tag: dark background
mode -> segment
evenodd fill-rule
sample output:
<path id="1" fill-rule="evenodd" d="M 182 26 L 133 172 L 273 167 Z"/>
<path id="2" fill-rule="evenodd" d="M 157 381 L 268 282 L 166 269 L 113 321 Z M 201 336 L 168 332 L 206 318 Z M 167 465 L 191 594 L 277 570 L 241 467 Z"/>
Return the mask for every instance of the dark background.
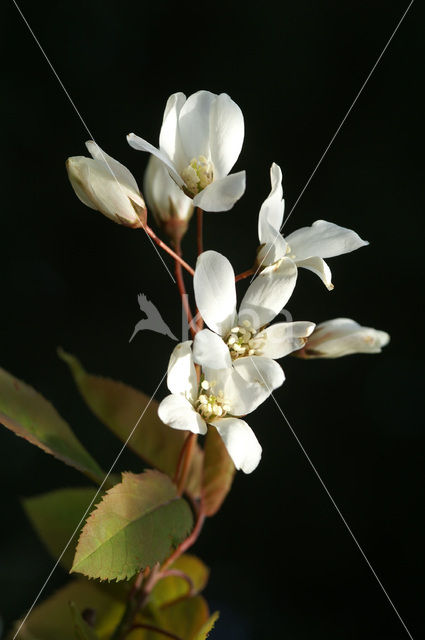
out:
<path id="1" fill-rule="evenodd" d="M 321 218 L 355 229 L 371 246 L 330 261 L 336 290 L 329 294 L 315 275 L 303 270 L 288 307 L 295 319 L 317 321 L 344 315 L 389 332 L 393 339 L 382 355 L 359 355 L 332 361 L 304 362 L 289 358 L 282 363 L 288 379 L 275 395 L 416 640 L 424 635 L 423 454 L 422 320 L 420 271 L 423 261 L 423 203 L 420 192 L 423 139 L 420 134 L 423 49 L 423 15 L 416 1 L 289 220 L 286 233 Z M 130 168 L 141 185 L 147 156 L 128 147 L 124 135 L 132 130 L 156 144 L 166 98 L 176 90 L 190 94 L 200 89 L 229 93 L 244 111 L 246 139 L 236 170 L 247 169 L 247 192 L 231 212 L 205 216 L 205 246 L 225 253 L 239 272 L 250 266 L 257 241 L 256 229 L 259 206 L 269 191 L 269 168 L 272 160 L 282 165 L 287 211 L 291 208 L 407 6 L 406 2 L 294 2 L 245 4 L 109 1 L 37 2 L 21 0 L 21 8 L 98 144 Z M 69 186 L 63 163 L 68 156 L 85 154 L 84 141 L 90 138 L 11 1 L 2 3 L 4 169 L 0 223 L 1 322 L 0 365 L 48 396 L 102 466 L 108 469 L 120 445 L 87 411 L 55 349 L 60 345 L 80 357 L 90 371 L 110 375 L 152 393 L 165 370 L 173 344 L 163 335 L 141 333 L 130 345 L 128 339 L 140 315 L 136 295 L 142 291 L 158 306 L 175 333 L 180 327 L 179 296 L 145 235 L 116 225 L 80 204 Z M 222 614 L 213 638 L 224 640 L 401 639 L 408 637 L 271 399 L 248 420 L 263 445 L 262 465 L 249 477 L 238 473 L 233 490 L 220 513 L 208 523 L 195 549 L 213 570 L 206 597 Z M 6 623 L 26 612 L 53 563 L 24 517 L 18 498 L 69 484 L 85 484 L 77 473 L 3 429 L 0 433 L 3 525 L 0 530 L 0 610 Z M 123 454 L 117 469 L 141 469 L 131 453 Z M 46 596 L 67 579 L 59 568 L 46 589 Z M 188 261 L 195 263 L 192 230 L 184 241 Z"/>

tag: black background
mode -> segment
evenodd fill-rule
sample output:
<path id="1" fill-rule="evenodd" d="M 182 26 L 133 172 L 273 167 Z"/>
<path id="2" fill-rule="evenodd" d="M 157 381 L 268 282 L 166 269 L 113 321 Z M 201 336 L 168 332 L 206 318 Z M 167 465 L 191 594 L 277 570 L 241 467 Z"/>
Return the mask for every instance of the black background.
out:
<path id="1" fill-rule="evenodd" d="M 423 141 L 420 137 L 423 19 L 419 2 L 415 2 L 286 225 L 286 233 L 321 218 L 355 229 L 371 246 L 330 261 L 336 290 L 329 294 L 316 276 L 303 270 L 288 307 L 295 319 L 319 321 L 343 315 L 391 333 L 392 341 L 380 356 L 350 356 L 341 360 L 304 362 L 289 358 L 282 363 L 288 379 L 275 395 L 416 640 L 425 630 L 422 614 L 424 582 L 423 519 L 422 330 L 420 269 L 423 261 L 423 202 L 420 196 Z M 21 8 L 94 137 L 107 152 L 130 168 L 141 186 L 147 156 L 128 147 L 124 135 L 132 130 L 156 144 L 166 98 L 176 90 L 190 94 L 200 89 L 228 93 L 243 109 L 246 127 L 245 143 L 235 170 L 247 169 L 247 192 L 231 212 L 205 215 L 205 246 L 226 254 L 238 272 L 249 267 L 256 245 L 257 210 L 269 191 L 269 166 L 275 160 L 283 169 L 287 211 L 292 207 L 407 6 L 407 2 L 329 2 L 235 3 L 109 1 L 38 2 L 20 1 Z M 48 396 L 102 466 L 108 469 L 120 445 L 87 411 L 56 352 L 58 344 L 80 357 L 90 371 L 110 375 L 152 393 L 165 370 L 173 343 L 162 335 L 142 333 L 129 345 L 128 339 L 140 315 L 136 295 L 142 291 L 156 304 L 176 333 L 180 326 L 180 301 L 169 276 L 144 235 L 116 225 L 80 204 L 69 186 L 64 168 L 65 157 L 85 154 L 84 141 L 90 138 L 11 1 L 3 3 L 3 124 L 4 132 L 0 267 L 2 307 L 0 341 L 0 365 Z M 263 461 L 252 475 L 239 474 L 221 512 L 208 523 L 195 549 L 213 570 L 206 597 L 223 615 L 213 635 L 218 640 L 404 639 L 407 635 L 271 399 L 249 419 L 263 447 Z M 79 475 L 2 428 L 0 432 L 3 525 L 0 531 L 0 610 L 6 623 L 26 612 L 53 563 L 24 517 L 18 498 L 69 484 L 85 484 Z M 139 470 L 140 464 L 126 451 L 117 468 Z M 188 261 L 195 262 L 193 229 L 183 243 Z M 46 596 L 67 579 L 59 568 L 47 586 Z"/>

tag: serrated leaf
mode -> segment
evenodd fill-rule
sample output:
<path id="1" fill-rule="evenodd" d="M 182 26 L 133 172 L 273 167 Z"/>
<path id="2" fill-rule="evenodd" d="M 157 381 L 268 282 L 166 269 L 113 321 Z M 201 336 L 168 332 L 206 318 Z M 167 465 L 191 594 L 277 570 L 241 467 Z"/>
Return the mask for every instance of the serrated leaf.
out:
<path id="1" fill-rule="evenodd" d="M 235 468 L 223 442 L 215 427 L 209 426 L 207 435 L 205 439 L 204 456 L 204 466 L 202 486 L 203 502 L 206 515 L 211 516 L 215 514 L 221 506 L 231 487 L 235 473 Z"/>
<path id="2" fill-rule="evenodd" d="M 27 384 L 19 380 L 4 370 L 0 368 L 0 422 L 17 435 L 24 438 L 60 460 L 82 472 L 90 478 L 99 483 L 103 480 L 102 470 L 78 440 L 69 426 L 49 401 Z"/>
<path id="3" fill-rule="evenodd" d="M 18 640 L 75 640 L 72 615 L 69 606 L 70 600 L 81 613 L 86 609 L 93 609 L 97 615 L 94 630 L 100 640 L 109 640 L 113 631 L 119 623 L 125 609 L 125 601 L 117 596 L 117 585 L 104 584 L 100 585 L 84 579 L 78 579 L 72 581 L 38 606 L 32 611 L 19 632 Z M 21 623 L 17 622 L 7 639 L 12 640 Z"/>
<path id="4" fill-rule="evenodd" d="M 209 616 L 209 611 L 208 606 L 205 600 L 202 596 L 195 596 L 195 597 L 184 600 L 175 605 L 158 610 L 159 609 L 151 610 L 150 616 L 142 616 L 138 617 L 137 622 L 152 624 L 185 640 L 196 640 L 198 635 L 208 620 Z M 143 632 L 137 636 L 137 640 L 158 640 L 161 636 L 156 632 L 139 630 Z M 132 640 L 131 634 L 128 640 Z"/>
<path id="5" fill-rule="evenodd" d="M 75 637 L 79 640 L 99 640 L 99 639 L 93 628 L 88 625 L 82 617 L 74 602 L 70 601 L 69 604 L 74 625 Z"/>
<path id="6" fill-rule="evenodd" d="M 186 432 L 172 429 L 162 423 L 157 414 L 158 402 L 140 391 L 121 382 L 87 373 L 77 358 L 59 349 L 58 354 L 68 365 L 79 390 L 90 409 L 112 432 L 125 442 L 142 414 L 143 418 L 128 442 L 130 448 L 151 466 L 156 468 L 174 478 L 181 450 L 186 436 Z M 203 452 L 197 444 L 193 452 L 186 488 L 195 498 L 200 494 L 200 487 Z"/>
<path id="7" fill-rule="evenodd" d="M 67 570 L 71 568 L 75 551 L 75 545 L 80 533 L 74 531 L 96 494 L 96 488 L 79 488 L 61 489 L 24 499 L 23 506 L 33 526 L 55 560 L 61 555 L 71 536 L 75 533 L 75 539 L 68 547 L 61 559 L 61 563 Z M 96 502 L 100 501 L 102 494 L 97 497 Z M 90 511 L 94 508 L 92 504 Z M 83 526 L 82 522 L 79 529 Z"/>
<path id="8" fill-rule="evenodd" d="M 151 593 L 149 600 L 155 607 L 160 608 L 186 596 L 190 590 L 190 586 L 187 580 L 179 576 L 168 576 L 161 579 L 155 586 Z M 193 555 L 189 554 L 184 554 L 177 559 L 168 569 L 181 571 L 191 580 L 193 587 L 192 596 L 197 594 L 204 589 L 207 583 L 209 575 L 209 569 L 200 559 Z"/>
<path id="9" fill-rule="evenodd" d="M 194 640 L 206 640 L 210 635 L 210 633 L 214 627 L 217 620 L 218 620 L 219 616 L 219 611 L 215 612 L 203 626 L 202 628 Z"/>
<path id="10" fill-rule="evenodd" d="M 189 533 L 193 525 L 193 515 L 187 502 L 178 496 L 176 487 L 168 476 L 157 471 L 149 470 L 142 474 L 123 473 L 122 483 L 116 485 L 105 494 L 101 502 L 88 518 L 79 540 L 72 570 L 93 578 L 122 580 L 131 578 L 137 571 L 165 560 L 173 550 Z"/>

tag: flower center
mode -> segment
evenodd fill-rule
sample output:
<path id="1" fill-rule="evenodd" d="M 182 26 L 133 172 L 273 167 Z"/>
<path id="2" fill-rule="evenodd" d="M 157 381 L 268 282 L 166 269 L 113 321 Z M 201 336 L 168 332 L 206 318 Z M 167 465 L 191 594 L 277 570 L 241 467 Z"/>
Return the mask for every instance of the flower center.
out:
<path id="1" fill-rule="evenodd" d="M 213 181 L 213 167 L 212 163 L 208 161 L 206 157 L 201 155 L 197 158 L 192 159 L 189 165 L 182 171 L 181 176 L 185 183 L 186 191 L 188 196 L 193 196 L 197 194 L 201 191 Z"/>
<path id="2" fill-rule="evenodd" d="M 199 396 L 195 403 L 195 407 L 199 414 L 206 420 L 219 417 L 224 417 L 230 409 L 229 405 L 227 405 L 224 399 L 224 395 L 222 390 L 216 392 L 213 390 L 216 383 L 211 381 L 211 383 L 204 379 L 201 383 Z"/>
<path id="3" fill-rule="evenodd" d="M 261 349 L 264 347 L 266 336 L 263 332 L 258 333 L 248 320 L 244 320 L 241 326 L 236 326 L 232 328 L 225 341 L 229 348 L 230 354 L 233 360 L 245 356 L 262 355 Z"/>

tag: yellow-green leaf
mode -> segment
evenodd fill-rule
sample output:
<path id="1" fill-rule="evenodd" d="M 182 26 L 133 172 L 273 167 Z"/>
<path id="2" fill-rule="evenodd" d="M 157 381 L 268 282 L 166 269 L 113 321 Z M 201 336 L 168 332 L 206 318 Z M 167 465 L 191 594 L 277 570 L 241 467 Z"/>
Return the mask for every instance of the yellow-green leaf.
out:
<path id="1" fill-rule="evenodd" d="M 161 579 L 155 586 L 151 593 L 149 600 L 156 608 L 161 608 L 170 604 L 181 598 L 185 597 L 190 591 L 192 596 L 202 591 L 205 587 L 207 583 L 209 575 L 209 570 L 203 562 L 195 556 L 190 554 L 184 554 L 177 559 L 169 568 L 171 570 L 176 570 L 183 573 L 189 578 L 191 585 L 185 578 L 175 575 L 167 576 Z"/>
<path id="2" fill-rule="evenodd" d="M 94 610 L 96 619 L 94 630 L 100 640 L 109 640 L 113 631 L 119 623 L 125 609 L 125 602 L 118 593 L 117 585 L 104 584 L 100 585 L 84 579 L 74 580 L 43 602 L 32 611 L 19 632 L 18 640 L 76 640 L 72 615 L 69 605 L 70 600 L 81 614 L 86 609 Z M 12 640 L 20 625 L 18 621 L 9 635 L 8 640 Z"/>
<path id="3" fill-rule="evenodd" d="M 209 426 L 207 435 L 205 440 L 204 459 L 204 467 L 202 487 L 204 506 L 206 515 L 211 516 L 217 512 L 224 500 L 231 487 L 235 472 L 235 468 L 223 442 L 215 427 Z"/>
<path id="4" fill-rule="evenodd" d="M 131 578 L 137 571 L 165 560 L 189 533 L 193 525 L 193 515 L 187 502 L 178 496 L 176 487 L 167 475 L 153 470 L 149 470 L 141 474 L 124 473 L 122 482 L 111 489 L 105 494 L 101 502 L 88 518 L 80 536 L 72 569 L 93 578 L 122 580 Z"/>
<path id="5" fill-rule="evenodd" d="M 214 627 L 217 620 L 218 620 L 219 616 L 219 612 L 218 611 L 214 613 L 202 627 L 202 628 L 199 632 L 194 640 L 206 640 L 210 635 L 210 633 Z"/>
<path id="6" fill-rule="evenodd" d="M 75 637 L 79 640 L 99 640 L 99 639 L 93 628 L 88 625 L 83 618 L 75 603 L 71 601 L 69 604 L 74 625 L 74 629 Z"/>
<path id="7" fill-rule="evenodd" d="M 183 640 L 196 640 L 198 635 L 208 620 L 209 616 L 209 611 L 208 606 L 205 600 L 202 596 L 195 596 L 195 597 L 184 600 L 172 606 L 160 609 L 152 610 L 149 616 L 138 616 L 137 622 L 153 625 L 164 630 L 174 634 Z M 161 635 L 156 632 L 140 629 L 131 633 L 127 636 L 127 640 L 161 640 Z"/>
<path id="8" fill-rule="evenodd" d="M 90 409 L 112 432 L 125 442 L 139 419 L 139 423 L 128 443 L 129 447 L 151 466 L 156 468 L 174 478 L 181 450 L 186 436 L 186 432 L 172 429 L 162 423 L 157 414 L 158 402 L 140 391 L 121 382 L 87 373 L 77 358 L 59 349 L 58 354 L 68 365 L 79 390 Z M 200 488 L 203 453 L 198 444 L 194 449 L 186 487 L 189 492 L 196 497 L 200 494 Z"/>
<path id="9" fill-rule="evenodd" d="M 71 536 L 75 533 L 75 537 L 69 545 L 61 559 L 61 564 L 67 569 L 71 569 L 77 539 L 83 523 L 76 529 L 79 523 L 92 501 L 96 493 L 95 488 L 79 488 L 60 489 L 29 498 L 23 500 L 23 506 L 32 524 L 40 537 L 56 561 L 61 555 Z M 102 493 L 95 500 L 100 501 Z M 95 506 L 91 505 L 90 511 Z"/>
<path id="10" fill-rule="evenodd" d="M 0 368 L 0 422 L 17 435 L 24 438 L 60 460 L 82 472 L 96 482 L 101 483 L 104 477 L 100 468 L 96 462 L 85 449 L 75 436 L 69 426 L 52 405 L 40 394 L 31 387 Z"/>

